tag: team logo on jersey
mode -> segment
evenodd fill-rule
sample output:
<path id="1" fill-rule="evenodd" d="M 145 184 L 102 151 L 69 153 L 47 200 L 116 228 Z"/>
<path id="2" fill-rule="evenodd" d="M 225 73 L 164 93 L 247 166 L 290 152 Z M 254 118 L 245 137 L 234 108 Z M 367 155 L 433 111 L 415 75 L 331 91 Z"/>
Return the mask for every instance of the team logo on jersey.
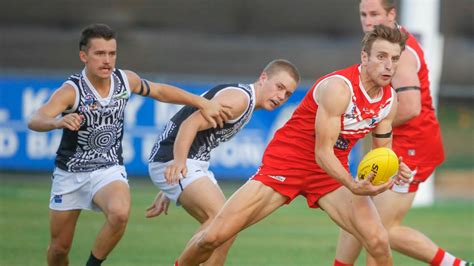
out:
<path id="1" fill-rule="evenodd" d="M 78 109 L 78 110 L 80 113 L 84 113 L 88 111 L 88 107 L 86 106 L 80 106 Z"/>
<path id="2" fill-rule="evenodd" d="M 375 118 L 371 118 L 371 121 L 369 125 L 371 127 L 375 126 L 375 123 L 376 125 L 379 121 L 379 120 L 376 116 Z"/>
<path id="3" fill-rule="evenodd" d="M 355 119 L 357 117 L 356 106 L 354 106 L 356 105 L 352 106 L 351 111 L 347 113 L 346 112 L 343 116 L 345 117 L 343 118 L 351 119 Z"/>
<path id="4" fill-rule="evenodd" d="M 366 107 L 365 108 L 364 106 L 363 111 L 366 115 L 372 116 L 376 115 L 376 112 L 373 110 Z"/>
<path id="5" fill-rule="evenodd" d="M 114 99 L 128 99 L 130 97 L 127 91 L 123 91 L 123 92 L 113 96 Z"/>
<path id="6" fill-rule="evenodd" d="M 84 104 L 91 110 L 93 110 L 97 109 L 97 105 L 96 101 L 92 95 L 89 94 L 85 96 Z"/>

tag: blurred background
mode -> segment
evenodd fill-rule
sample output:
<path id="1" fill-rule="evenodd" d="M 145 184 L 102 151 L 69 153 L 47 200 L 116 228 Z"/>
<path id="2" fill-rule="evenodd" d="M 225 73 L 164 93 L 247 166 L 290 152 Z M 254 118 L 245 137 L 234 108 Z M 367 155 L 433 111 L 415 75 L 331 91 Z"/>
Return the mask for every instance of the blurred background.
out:
<path id="1" fill-rule="evenodd" d="M 40 1 L 19 0 L 0 2 L 0 75 L 1 79 L 0 134 L 4 152 L 0 152 L 0 167 L 25 170 L 17 158 L 38 160 L 38 170 L 49 170 L 60 132 L 53 133 L 48 141 L 45 134 L 37 135 L 26 130 L 24 121 L 68 76 L 81 70 L 83 66 L 78 57 L 78 41 L 81 29 L 91 23 L 107 23 L 118 32 L 118 68 L 133 70 L 152 81 L 173 83 L 198 94 L 220 82 L 253 82 L 267 63 L 276 58 L 285 58 L 297 65 L 303 77 L 300 93 L 295 96 L 287 109 L 279 110 L 277 114 L 259 114 L 247 130 L 256 141 L 258 148 L 246 156 L 253 158 L 249 163 L 238 159 L 235 164 L 247 169 L 240 174 L 237 167 L 230 170 L 217 168 L 219 176 L 225 179 L 228 174 L 245 179 L 258 165 L 261 151 L 277 126 L 287 115 L 317 77 L 352 64 L 359 62 L 361 33 L 357 1 L 268 0 L 148 0 L 82 1 L 56 0 Z M 473 133 L 474 65 L 474 1 L 470 0 L 439 1 L 439 27 L 433 26 L 444 38 L 444 49 L 442 49 L 439 94 L 434 98 L 439 104 L 438 112 L 441 123 L 447 157 L 446 161 L 439 169 L 440 177 L 449 169 L 449 180 L 462 176 L 470 177 L 444 185 L 459 184 L 463 192 L 453 191 L 455 196 L 473 194 L 474 137 Z M 146 159 L 149 149 L 163 123 L 176 111 L 176 107 L 135 99 L 135 109 L 129 108 L 128 123 L 130 137 L 125 140 L 130 149 L 125 149 L 132 174 L 146 175 Z M 403 17 L 401 4 L 399 0 L 398 19 Z M 233 151 L 229 148 L 221 153 L 229 155 Z M 31 137 L 34 144 L 27 146 Z M 142 158 L 134 161 L 140 153 Z M 135 126 L 144 126 L 143 131 Z M 258 127 L 263 123 L 265 128 Z"/>
<path id="2" fill-rule="evenodd" d="M 243 132 L 214 152 L 211 165 L 218 179 L 241 182 L 249 177 L 259 165 L 263 149 L 275 130 L 282 124 L 314 81 L 320 76 L 359 62 L 362 33 L 358 13 L 358 1 L 338 0 L 327 1 L 299 0 L 136 0 L 93 1 L 51 0 L 40 1 L 25 0 L 0 1 L 0 180 L 2 182 L 1 199 L 0 237 L 6 234 L 11 223 L 7 219 L 7 202 L 20 200 L 7 198 L 28 185 L 19 185 L 11 180 L 41 180 L 44 187 L 43 197 L 48 195 L 49 178 L 61 132 L 37 133 L 27 130 L 26 123 L 28 118 L 69 75 L 79 72 L 83 67 L 78 57 L 78 44 L 81 29 L 92 23 L 106 23 L 118 32 L 118 68 L 133 70 L 149 80 L 177 85 L 194 93 L 201 93 L 215 85 L 224 82 L 253 82 L 267 63 L 276 58 L 286 58 L 298 66 L 303 78 L 302 84 L 287 105 L 272 113 L 259 111 Z M 462 200 L 468 221 L 474 218 L 474 19 L 474 0 L 441 0 L 439 10 L 439 27 L 435 26 L 443 38 L 439 91 L 435 99 L 446 151 L 446 161 L 437 169 L 433 197 L 438 201 Z M 130 177 L 148 182 L 146 163 L 152 145 L 164 123 L 179 107 L 155 102 L 135 96 L 130 101 L 127 112 L 124 142 L 124 157 Z M 467 225 L 467 253 L 474 250 L 474 226 Z M 409 5 L 411 0 L 406 0 L 398 5 L 398 19 L 402 17 L 403 5 Z M 362 145 L 355 156 L 355 160 L 368 148 Z M 37 195 L 30 190 L 27 195 Z"/>

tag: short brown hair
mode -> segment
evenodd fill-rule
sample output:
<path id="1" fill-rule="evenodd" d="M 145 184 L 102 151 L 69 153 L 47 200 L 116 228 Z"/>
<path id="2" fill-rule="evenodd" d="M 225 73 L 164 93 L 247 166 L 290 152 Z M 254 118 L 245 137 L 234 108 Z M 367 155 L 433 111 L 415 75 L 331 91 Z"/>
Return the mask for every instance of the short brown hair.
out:
<path id="1" fill-rule="evenodd" d="M 106 40 L 116 39 L 116 32 L 106 24 L 91 24 L 82 30 L 79 45 L 79 50 L 84 51 L 87 47 L 89 43 L 90 39 L 97 38 L 102 38 Z"/>
<path id="2" fill-rule="evenodd" d="M 373 44 L 377 39 L 385 40 L 391 43 L 398 43 L 402 51 L 405 49 L 406 39 L 407 41 L 407 35 L 398 28 L 393 28 L 379 24 L 381 25 L 376 25 L 372 31 L 366 33 L 362 41 L 362 50 L 366 52 L 370 55 L 370 52 Z"/>
<path id="3" fill-rule="evenodd" d="M 382 6 L 387 13 L 391 11 L 391 10 L 396 8 L 397 2 L 396 4 L 396 0 L 380 0 L 382 5 Z M 363 0 L 360 0 L 359 3 L 362 1 Z"/>
<path id="4" fill-rule="evenodd" d="M 300 81 L 300 75 L 298 70 L 295 65 L 290 62 L 290 61 L 283 59 L 276 59 L 267 64 L 263 71 L 264 72 L 270 77 L 275 74 L 281 71 L 286 71 L 298 84 Z"/>

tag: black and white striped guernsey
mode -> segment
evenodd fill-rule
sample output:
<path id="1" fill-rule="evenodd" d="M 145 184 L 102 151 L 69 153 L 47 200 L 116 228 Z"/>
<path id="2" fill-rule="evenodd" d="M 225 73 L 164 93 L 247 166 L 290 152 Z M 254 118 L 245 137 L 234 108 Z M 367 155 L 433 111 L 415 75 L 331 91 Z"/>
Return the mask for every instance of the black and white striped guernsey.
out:
<path id="1" fill-rule="evenodd" d="M 123 165 L 122 150 L 122 143 L 125 107 L 131 94 L 127 77 L 123 71 L 115 68 L 111 77 L 110 91 L 108 96 L 104 98 L 101 97 L 87 78 L 84 70 L 79 74 L 72 75 L 65 83 L 70 84 L 76 91 L 76 98 L 74 106 L 62 114 L 64 116 L 70 113 L 76 113 L 84 116 L 85 120 L 78 131 L 72 131 L 64 128 L 60 145 L 57 152 L 56 161 L 56 166 L 61 169 L 71 172 L 87 172 L 116 165 Z"/>
<path id="2" fill-rule="evenodd" d="M 224 90 L 233 89 L 240 89 L 247 95 L 249 100 L 247 108 L 240 117 L 231 121 L 227 121 L 222 128 L 211 128 L 198 132 L 191 146 L 188 156 L 189 159 L 204 161 L 209 161 L 211 150 L 215 148 L 222 142 L 226 142 L 236 134 L 247 124 L 251 117 L 255 107 L 255 92 L 252 84 L 223 84 L 217 86 L 206 92 L 203 96 L 208 99 L 212 99 L 216 95 Z M 149 162 L 166 162 L 173 159 L 173 146 L 181 123 L 188 117 L 198 109 L 189 106 L 185 106 L 174 115 L 166 125 L 163 131 L 155 143 L 150 156 Z"/>

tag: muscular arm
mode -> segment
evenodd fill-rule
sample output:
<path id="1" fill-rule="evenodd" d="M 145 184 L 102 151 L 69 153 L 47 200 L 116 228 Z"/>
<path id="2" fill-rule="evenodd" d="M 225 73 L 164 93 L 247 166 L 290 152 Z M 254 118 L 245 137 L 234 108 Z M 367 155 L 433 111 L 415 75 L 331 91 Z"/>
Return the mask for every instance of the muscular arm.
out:
<path id="1" fill-rule="evenodd" d="M 53 93 L 53 94 L 47 103 L 41 106 L 31 117 L 28 123 L 28 127 L 32 130 L 42 132 L 60 128 L 67 128 L 71 130 L 77 130 L 80 128 L 80 124 L 83 118 L 79 115 L 75 113 L 72 113 L 60 118 L 57 118 L 58 115 L 74 105 L 76 93 L 73 87 L 66 83 Z"/>
<path id="2" fill-rule="evenodd" d="M 397 114 L 397 110 L 398 104 L 396 95 L 395 95 L 393 104 L 389 113 L 387 117 L 382 120 L 377 126 L 372 133 L 372 149 L 380 147 L 384 147 L 391 148 L 392 146 L 392 125 L 393 121 Z"/>
<path id="3" fill-rule="evenodd" d="M 397 71 L 392 80 L 392 86 L 397 91 L 399 104 L 397 114 L 393 121 L 393 126 L 396 127 L 401 125 L 414 118 L 420 114 L 421 110 L 421 105 L 420 82 L 417 73 L 417 62 L 415 57 L 410 50 L 405 50 L 402 54 L 399 61 Z"/>
<path id="4" fill-rule="evenodd" d="M 151 82 L 149 81 L 143 80 L 135 73 L 131 71 L 125 71 L 127 75 L 132 92 L 144 96 L 148 96 L 156 100 L 167 103 L 171 103 L 191 106 L 199 108 L 204 118 L 211 123 L 212 127 L 216 127 L 218 123 L 221 127 L 225 118 L 229 115 L 228 106 L 221 105 L 216 103 L 212 103 L 208 100 L 199 96 L 185 91 L 177 87 L 165 84 Z"/>
<path id="5" fill-rule="evenodd" d="M 347 170 L 343 166 L 334 153 L 334 146 L 341 131 L 340 122 L 341 116 L 345 111 L 349 103 L 351 95 L 346 84 L 341 80 L 333 78 L 321 84 L 316 93 L 316 99 L 319 105 L 315 121 L 315 157 L 317 163 L 331 176 L 339 181 L 353 193 L 359 195 L 375 195 L 388 189 L 391 184 L 390 182 L 377 186 L 372 185 L 370 182 L 373 176 L 361 181 L 355 181 Z"/>
<path id="6" fill-rule="evenodd" d="M 348 106 L 350 99 L 350 91 L 346 84 L 341 79 L 333 78 L 322 83 L 316 92 L 316 99 L 319 105 L 315 121 L 315 156 L 316 161 L 328 174 L 336 179 L 351 190 L 354 185 L 353 177 L 348 173 L 334 153 L 333 148 L 341 131 L 340 122 L 341 116 Z"/>
<path id="7" fill-rule="evenodd" d="M 165 173 L 165 177 L 172 183 L 176 183 L 179 178 L 179 173 L 186 174 L 185 164 L 188 156 L 191 145 L 196 136 L 197 132 L 211 128 L 213 126 L 203 117 L 201 112 L 195 112 L 185 120 L 184 120 L 179 129 L 173 148 L 174 161 L 168 168 Z M 248 105 L 248 98 L 245 93 L 237 89 L 230 89 L 222 92 L 210 100 L 212 101 L 226 106 L 230 106 L 230 116 L 229 120 L 237 118 L 244 112 Z"/>

